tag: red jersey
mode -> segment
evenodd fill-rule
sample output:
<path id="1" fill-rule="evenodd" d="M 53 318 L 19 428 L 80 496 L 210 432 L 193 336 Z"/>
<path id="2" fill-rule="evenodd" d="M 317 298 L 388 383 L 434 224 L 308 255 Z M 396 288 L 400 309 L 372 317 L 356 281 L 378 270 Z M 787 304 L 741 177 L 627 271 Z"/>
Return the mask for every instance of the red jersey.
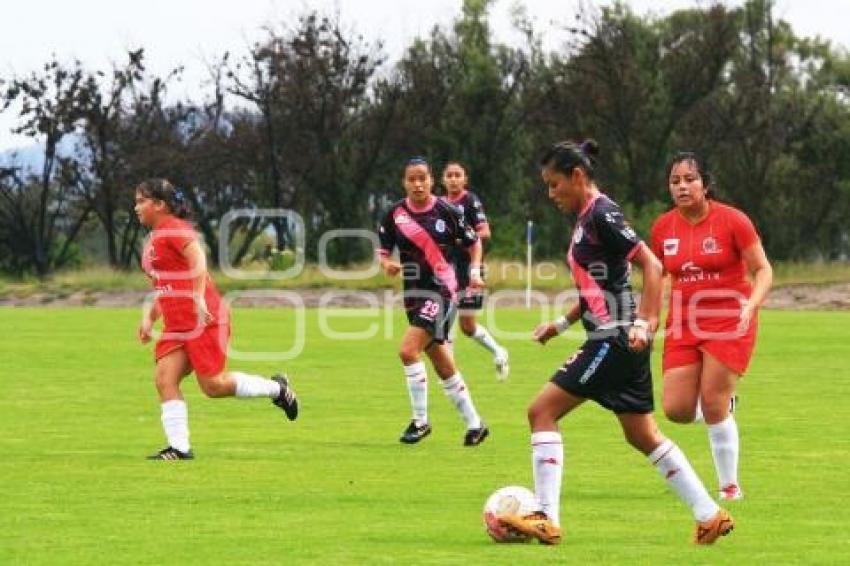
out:
<path id="1" fill-rule="evenodd" d="M 710 200 L 708 216 L 693 226 L 675 209 L 660 216 L 653 226 L 651 232 L 651 249 L 662 262 L 666 273 L 670 273 L 672 278 L 672 292 L 684 306 L 695 306 L 690 302 L 695 293 L 700 292 L 699 308 L 740 308 L 740 298 L 747 299 L 751 292 L 751 285 L 746 276 L 747 269 L 741 252 L 756 243 L 759 237 L 750 219 L 739 209 Z"/>
<path id="2" fill-rule="evenodd" d="M 163 332 L 188 332 L 197 328 L 198 324 L 197 314 L 192 296 L 192 273 L 187 259 L 182 253 L 184 248 L 197 238 L 192 224 L 173 216 L 163 221 L 153 230 L 145 244 L 142 256 L 142 268 L 152 280 L 155 289 L 160 292 L 157 303 L 162 313 L 164 325 Z M 210 276 L 206 274 L 206 285 L 205 298 L 208 310 L 214 316 L 211 325 L 228 324 L 228 312 Z"/>

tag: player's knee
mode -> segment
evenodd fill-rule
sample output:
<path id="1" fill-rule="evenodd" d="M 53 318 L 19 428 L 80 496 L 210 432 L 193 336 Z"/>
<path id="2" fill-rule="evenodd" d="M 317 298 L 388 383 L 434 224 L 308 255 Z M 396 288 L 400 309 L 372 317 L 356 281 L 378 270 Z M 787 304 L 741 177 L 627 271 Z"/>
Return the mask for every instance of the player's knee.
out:
<path id="1" fill-rule="evenodd" d="M 226 397 L 232 395 L 231 389 L 225 381 L 219 376 L 214 378 L 200 379 L 198 380 L 200 388 L 205 395 L 210 398 L 215 398 Z"/>
<path id="2" fill-rule="evenodd" d="M 462 331 L 466 336 L 471 337 L 475 334 L 476 328 L 476 324 L 474 320 L 461 319 L 460 326 Z"/>
<path id="3" fill-rule="evenodd" d="M 399 357 L 401 361 L 405 366 L 414 364 L 418 362 L 420 358 L 420 352 L 414 347 L 407 345 L 402 345 L 399 351 Z"/>
<path id="4" fill-rule="evenodd" d="M 669 421 L 683 424 L 693 422 L 695 415 L 696 407 L 692 406 L 670 399 L 664 398 L 662 404 L 665 415 Z"/>
<path id="5" fill-rule="evenodd" d="M 542 403 L 533 402 L 528 408 L 527 413 L 527 419 L 532 430 L 549 429 L 557 423 L 557 419 L 553 413 Z"/>
<path id="6" fill-rule="evenodd" d="M 701 407 L 705 422 L 709 424 L 714 424 L 720 422 L 726 418 L 728 414 L 729 404 L 729 399 L 722 396 L 714 396 L 708 395 L 702 397 L 702 403 Z"/>

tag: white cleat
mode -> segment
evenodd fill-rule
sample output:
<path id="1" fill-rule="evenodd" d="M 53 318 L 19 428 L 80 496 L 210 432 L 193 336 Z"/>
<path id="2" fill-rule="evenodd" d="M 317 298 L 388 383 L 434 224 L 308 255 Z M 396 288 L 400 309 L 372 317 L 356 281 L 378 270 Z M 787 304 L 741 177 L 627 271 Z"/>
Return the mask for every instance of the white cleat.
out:
<path id="1" fill-rule="evenodd" d="M 509 358 L 507 350 L 501 349 L 499 353 L 494 358 L 494 362 L 497 374 L 497 379 L 500 381 L 506 381 L 510 373 Z"/>
<path id="2" fill-rule="evenodd" d="M 735 484 L 728 484 L 719 490 L 718 499 L 721 500 L 731 501 L 734 500 L 739 500 L 743 499 L 743 493 L 739 487 Z"/>

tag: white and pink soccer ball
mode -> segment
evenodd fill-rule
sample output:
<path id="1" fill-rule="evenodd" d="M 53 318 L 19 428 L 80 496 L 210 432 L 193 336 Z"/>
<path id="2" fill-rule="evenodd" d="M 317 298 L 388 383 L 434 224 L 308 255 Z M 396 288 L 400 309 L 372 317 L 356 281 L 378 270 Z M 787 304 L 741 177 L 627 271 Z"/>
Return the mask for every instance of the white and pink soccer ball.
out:
<path id="1" fill-rule="evenodd" d="M 496 519 L 498 515 L 508 514 L 527 515 L 540 509 L 539 503 L 534 494 L 529 489 L 519 486 L 507 486 L 496 490 L 486 501 L 483 511 L 483 519 L 487 534 L 496 542 L 507 543 L 528 542 L 531 537 L 503 525 Z"/>

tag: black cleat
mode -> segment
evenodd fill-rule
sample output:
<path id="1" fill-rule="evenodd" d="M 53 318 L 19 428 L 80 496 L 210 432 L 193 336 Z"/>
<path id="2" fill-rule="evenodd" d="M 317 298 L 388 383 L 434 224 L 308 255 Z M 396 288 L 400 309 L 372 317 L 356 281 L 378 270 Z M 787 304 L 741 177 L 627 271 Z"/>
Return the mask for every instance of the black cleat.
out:
<path id="1" fill-rule="evenodd" d="M 464 439 L 464 446 L 475 446 L 483 442 L 485 438 L 489 435 L 489 429 L 483 422 L 479 428 L 467 430 Z"/>
<path id="2" fill-rule="evenodd" d="M 280 394 L 277 398 L 272 400 L 273 404 L 282 409 L 285 413 L 288 419 L 292 421 L 296 419 L 298 415 L 298 403 L 295 391 L 290 385 L 288 378 L 284 375 L 275 374 L 271 379 L 275 381 L 280 385 Z"/>
<path id="3" fill-rule="evenodd" d="M 194 455 L 191 449 L 186 452 L 185 453 L 170 446 L 146 458 L 149 460 L 189 460 L 194 459 Z"/>
<path id="4" fill-rule="evenodd" d="M 400 439 L 400 442 L 408 444 L 415 444 L 430 434 L 432 430 L 430 424 L 424 423 L 421 425 L 417 425 L 416 421 L 412 420 L 404 432 Z"/>

